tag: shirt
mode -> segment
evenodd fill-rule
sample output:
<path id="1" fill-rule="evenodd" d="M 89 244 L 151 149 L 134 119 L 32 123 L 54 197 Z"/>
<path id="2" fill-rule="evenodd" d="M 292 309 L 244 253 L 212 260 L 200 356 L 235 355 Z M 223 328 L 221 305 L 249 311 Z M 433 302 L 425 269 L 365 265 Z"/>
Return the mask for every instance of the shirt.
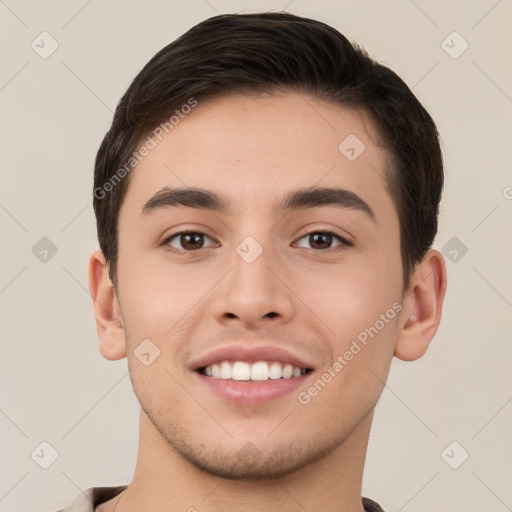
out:
<path id="1" fill-rule="evenodd" d="M 119 486 L 115 487 L 95 487 L 87 489 L 70 503 L 70 505 L 65 508 L 58 511 L 59 512 L 93 512 L 97 506 L 108 501 L 119 494 L 126 489 L 126 486 Z M 385 512 L 377 502 L 363 496 L 362 501 L 365 512 Z"/>

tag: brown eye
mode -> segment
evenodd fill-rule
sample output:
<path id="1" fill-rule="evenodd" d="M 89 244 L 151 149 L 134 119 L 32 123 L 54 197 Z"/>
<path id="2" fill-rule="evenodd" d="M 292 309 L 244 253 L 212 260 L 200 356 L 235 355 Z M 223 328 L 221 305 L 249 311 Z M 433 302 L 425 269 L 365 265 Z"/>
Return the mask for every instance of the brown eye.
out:
<path id="1" fill-rule="evenodd" d="M 315 233 L 309 235 L 309 242 L 313 249 L 325 249 L 330 248 L 333 238 L 332 234 L 324 233 Z"/>
<path id="2" fill-rule="evenodd" d="M 176 249 L 184 251 L 193 251 L 198 250 L 204 248 L 205 239 L 211 240 L 212 239 L 202 233 L 196 232 L 180 232 L 182 233 L 177 233 L 167 240 L 167 244 Z"/>
<path id="3" fill-rule="evenodd" d="M 306 235 L 301 238 L 298 243 L 299 247 L 303 247 L 310 248 L 314 250 L 323 250 L 330 249 L 336 246 L 347 246 L 351 245 L 350 243 L 338 235 L 334 233 L 330 232 L 321 232 L 313 232 Z M 303 245 L 304 240 L 310 247 Z M 333 244 L 337 239 L 338 243 Z"/>

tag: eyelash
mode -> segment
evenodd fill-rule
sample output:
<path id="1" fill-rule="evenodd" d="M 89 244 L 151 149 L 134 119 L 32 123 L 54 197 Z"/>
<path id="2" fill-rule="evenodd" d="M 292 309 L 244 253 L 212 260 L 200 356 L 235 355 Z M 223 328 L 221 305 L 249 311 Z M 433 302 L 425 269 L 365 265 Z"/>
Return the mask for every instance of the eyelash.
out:
<path id="1" fill-rule="evenodd" d="M 163 241 L 161 245 L 166 247 L 166 249 L 175 254 L 180 254 L 192 256 L 193 255 L 205 247 L 194 250 L 179 250 L 169 245 L 172 240 L 182 235 L 189 234 L 202 235 L 212 240 L 211 237 L 200 231 L 194 230 L 184 230 L 172 234 Z M 326 230 L 313 230 L 300 236 L 299 241 L 313 234 L 320 234 L 331 235 L 341 243 L 338 245 L 324 249 L 309 249 L 316 253 L 327 252 L 338 247 L 351 247 L 353 244 L 343 237 L 334 232 Z"/>

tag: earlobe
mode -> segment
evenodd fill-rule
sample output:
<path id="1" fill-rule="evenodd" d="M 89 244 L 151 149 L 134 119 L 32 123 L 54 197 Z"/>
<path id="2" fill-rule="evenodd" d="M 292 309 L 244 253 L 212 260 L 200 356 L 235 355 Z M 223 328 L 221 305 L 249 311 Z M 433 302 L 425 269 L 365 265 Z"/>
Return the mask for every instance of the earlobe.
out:
<path id="1" fill-rule="evenodd" d="M 445 261 L 442 255 L 436 250 L 430 250 L 417 266 L 411 278 L 411 283 L 403 305 L 397 339 L 395 345 L 394 356 L 405 361 L 410 361 L 418 359 L 425 353 L 439 326 L 447 282 Z"/>
<path id="2" fill-rule="evenodd" d="M 116 292 L 108 273 L 105 257 L 102 252 L 98 250 L 91 255 L 89 263 L 89 288 L 93 303 L 98 334 L 100 342 L 100 352 L 106 359 L 113 360 L 119 360 L 126 356 L 126 343 L 120 308 Z"/>

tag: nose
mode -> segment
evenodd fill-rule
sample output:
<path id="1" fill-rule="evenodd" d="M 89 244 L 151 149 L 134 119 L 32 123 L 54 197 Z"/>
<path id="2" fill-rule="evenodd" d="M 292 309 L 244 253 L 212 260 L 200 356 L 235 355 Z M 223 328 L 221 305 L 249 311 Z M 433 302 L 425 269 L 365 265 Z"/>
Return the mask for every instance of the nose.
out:
<path id="1" fill-rule="evenodd" d="M 270 325 L 285 324 L 293 318 L 294 312 L 293 292 L 287 285 L 286 275 L 279 270 L 280 266 L 269 250 L 263 250 L 256 260 L 250 262 L 236 252 L 231 260 L 231 270 L 216 288 L 213 308 L 215 317 L 218 322 L 231 326 L 238 326 L 253 330 L 259 327 L 266 327 Z"/>

